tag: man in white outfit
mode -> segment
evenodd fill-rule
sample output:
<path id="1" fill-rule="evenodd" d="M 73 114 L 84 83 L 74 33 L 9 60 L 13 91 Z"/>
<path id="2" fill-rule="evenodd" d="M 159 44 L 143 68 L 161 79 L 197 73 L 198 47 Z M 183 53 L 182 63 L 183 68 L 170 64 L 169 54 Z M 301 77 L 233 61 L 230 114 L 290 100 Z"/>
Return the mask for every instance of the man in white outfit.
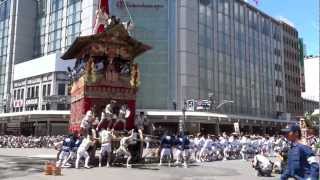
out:
<path id="1" fill-rule="evenodd" d="M 116 120 L 116 121 L 113 126 L 114 129 L 118 123 L 121 122 L 123 125 L 123 130 L 126 130 L 126 123 L 127 117 L 128 119 L 131 113 L 129 109 L 128 109 L 126 105 L 122 105 L 119 111 L 119 116 Z"/>
<path id="2" fill-rule="evenodd" d="M 213 141 L 212 140 L 209 136 L 207 136 L 204 144 L 202 148 L 201 147 L 200 155 L 200 159 L 202 162 L 205 161 L 209 160 L 209 158 L 208 160 L 209 156 L 211 153 Z"/>
<path id="3" fill-rule="evenodd" d="M 126 137 L 123 137 L 120 141 L 120 147 L 116 150 L 116 154 L 117 156 L 122 154 L 126 156 L 127 156 L 127 160 L 126 164 L 127 168 L 131 167 L 131 165 L 129 163 L 132 157 L 132 156 L 128 149 L 128 144 L 129 146 L 130 140 L 131 142 L 134 136 L 134 130 L 131 130 L 130 132 L 130 136 Z"/>
<path id="4" fill-rule="evenodd" d="M 111 100 L 110 104 L 107 104 L 104 109 L 101 113 L 101 120 L 98 125 L 97 128 L 97 130 L 101 129 L 102 127 L 106 128 L 107 127 L 112 128 L 110 127 L 112 123 L 113 114 L 113 112 L 114 114 L 113 109 L 115 105 L 116 101 L 112 100 Z"/>
<path id="5" fill-rule="evenodd" d="M 196 147 L 195 158 L 197 162 L 201 162 L 200 157 L 200 152 L 202 148 L 205 143 L 205 139 L 206 140 L 204 136 L 199 133 L 198 136 L 198 138 L 195 142 Z"/>
<path id="6" fill-rule="evenodd" d="M 107 154 L 107 167 L 111 166 L 110 165 L 112 149 L 112 139 L 116 137 L 114 136 L 113 132 L 113 128 L 111 131 L 110 128 L 107 128 L 107 131 L 106 129 L 102 129 L 100 132 L 100 136 L 101 148 L 99 158 L 99 167 L 102 167 L 102 161 L 103 157 Z"/>
<path id="7" fill-rule="evenodd" d="M 92 136 L 89 135 L 84 139 L 83 140 L 77 151 L 77 155 L 76 164 L 75 166 L 78 170 L 79 166 L 79 163 L 81 159 L 81 158 L 85 158 L 85 163 L 84 167 L 86 168 L 90 168 L 89 165 L 90 155 L 89 157 L 88 151 L 89 147 L 93 145 L 93 140 Z"/>
<path id="8" fill-rule="evenodd" d="M 91 128 L 93 120 L 93 114 L 91 110 L 87 111 L 85 116 L 83 118 L 80 125 L 81 130 L 85 136 L 88 134 Z"/>

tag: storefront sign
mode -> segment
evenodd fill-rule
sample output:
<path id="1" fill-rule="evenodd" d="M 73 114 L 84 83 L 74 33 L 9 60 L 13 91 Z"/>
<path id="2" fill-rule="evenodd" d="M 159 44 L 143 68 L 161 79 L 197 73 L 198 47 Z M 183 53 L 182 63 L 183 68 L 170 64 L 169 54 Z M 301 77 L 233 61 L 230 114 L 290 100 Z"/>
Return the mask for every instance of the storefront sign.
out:
<path id="1" fill-rule="evenodd" d="M 14 100 L 13 105 L 13 107 L 18 108 L 23 106 L 23 100 Z"/>
<path id="2" fill-rule="evenodd" d="M 124 0 L 118 0 L 116 4 L 117 7 L 120 8 L 126 8 L 126 6 L 129 8 L 153 8 L 157 9 L 165 7 L 163 6 L 165 5 L 157 4 L 145 4 L 144 2 L 140 3 L 135 3 L 126 1 L 125 3 Z"/>
<path id="3" fill-rule="evenodd" d="M 30 99 L 26 100 L 26 105 L 31 105 L 38 104 L 38 99 Z"/>
<path id="4" fill-rule="evenodd" d="M 195 101 L 193 100 L 187 100 L 186 103 L 186 110 L 189 111 L 194 111 L 195 109 Z"/>
<path id="5" fill-rule="evenodd" d="M 70 96 L 69 96 L 53 95 L 51 96 L 43 97 L 43 102 L 48 103 L 70 103 Z"/>

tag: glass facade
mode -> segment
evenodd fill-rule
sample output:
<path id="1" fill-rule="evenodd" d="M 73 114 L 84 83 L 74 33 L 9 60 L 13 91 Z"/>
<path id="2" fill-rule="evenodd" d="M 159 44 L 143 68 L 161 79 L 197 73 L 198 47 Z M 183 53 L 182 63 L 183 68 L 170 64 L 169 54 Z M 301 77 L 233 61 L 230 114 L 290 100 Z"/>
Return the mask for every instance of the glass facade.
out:
<path id="1" fill-rule="evenodd" d="M 67 20 L 66 33 L 66 48 L 68 48 L 72 43 L 75 39 L 76 37 L 80 36 L 81 24 L 81 0 L 68 0 L 67 11 Z"/>
<path id="2" fill-rule="evenodd" d="M 81 22 L 82 4 L 82 0 L 37 0 L 37 7 L 35 35 L 34 57 L 38 57 L 61 50 L 64 46 L 66 50 L 72 43 L 81 33 Z M 65 43 L 61 40 L 65 37 Z M 50 11 L 48 12 L 47 4 L 49 7 Z M 46 35 L 46 29 L 48 29 L 48 33 Z M 48 45 L 47 50 L 44 46 Z M 47 23 L 49 17 L 49 25 Z M 65 16 L 64 11 L 67 11 Z M 64 31 L 65 28 L 65 34 L 62 34 Z M 64 22 L 64 18 L 66 19 Z"/>
<path id="3" fill-rule="evenodd" d="M 137 0 L 133 1 L 125 1 L 135 25 L 134 31 L 132 33 L 133 37 L 151 46 L 154 48 L 136 59 L 140 67 L 141 77 L 141 85 L 138 92 L 137 103 L 138 108 L 152 108 L 167 109 L 169 104 L 171 103 L 169 89 L 169 79 L 170 71 L 169 64 L 172 59 L 169 58 L 169 23 L 169 5 L 171 0 Z M 111 14 L 118 16 L 124 21 L 129 21 L 129 15 L 122 0 L 118 1 L 110 1 Z"/>
<path id="4" fill-rule="evenodd" d="M 45 44 L 46 30 L 46 26 L 47 8 L 47 0 L 39 0 L 38 2 L 37 0 L 37 5 L 36 10 L 37 8 L 36 21 L 35 35 L 34 52 L 34 57 L 38 57 L 44 55 L 45 51 Z"/>
<path id="5" fill-rule="evenodd" d="M 10 12 L 11 0 L 6 0 L 4 1 L 0 1 L 0 98 L 2 98 L 4 95 L 4 90 L 6 75 L 7 62 L 8 52 L 9 26 L 10 16 Z M 0 99 L 1 100 L 2 102 L 2 99 Z"/>
<path id="6" fill-rule="evenodd" d="M 138 108 L 166 109 L 171 108 L 170 104 L 175 98 L 172 91 L 184 93 L 174 88 L 176 76 L 186 76 L 182 74 L 176 74 L 173 66 L 192 66 L 179 64 L 176 56 L 171 52 L 176 42 L 180 42 L 172 32 L 177 30 L 171 27 L 179 25 L 175 20 L 186 23 L 181 29 L 185 28 L 192 32 L 193 22 L 188 23 L 189 19 L 186 14 L 197 17 L 197 38 L 198 66 L 187 68 L 199 76 L 192 86 L 198 87 L 197 94 L 191 93 L 194 99 L 208 99 L 208 94 L 213 93 L 216 106 L 223 100 L 231 100 L 235 103 L 223 105 L 219 112 L 226 113 L 275 118 L 278 113 L 284 112 L 283 71 L 283 60 L 281 46 L 281 24 L 265 14 L 258 11 L 245 2 L 238 0 L 197 0 L 197 3 L 189 2 L 180 2 L 179 10 L 176 6 L 177 1 L 159 0 L 132 0 L 126 2 L 135 24 L 134 37 L 152 46 L 152 50 L 138 58 L 141 69 L 141 85 L 138 96 Z M 124 20 L 128 20 L 129 15 L 123 1 L 111 1 L 111 13 L 119 16 Z M 187 86 L 189 82 L 180 82 L 182 87 Z M 177 18 L 171 18 L 175 13 L 179 14 Z M 177 33 L 185 33 L 183 29 Z M 188 52 L 194 52 L 193 48 Z"/>
<path id="7" fill-rule="evenodd" d="M 61 49 L 62 31 L 63 10 L 64 6 L 63 5 L 64 1 L 62 0 L 54 0 L 50 2 L 50 13 L 49 28 L 48 53 L 53 52 L 54 52 Z"/>
<path id="8" fill-rule="evenodd" d="M 276 94 L 283 97 L 281 87 L 276 90 L 275 83 L 277 79 L 280 85 L 283 80 L 280 72 L 276 78 L 275 64 L 279 65 L 281 71 L 282 61 L 280 51 L 280 46 L 281 42 L 280 35 L 280 24 L 276 22 L 269 17 L 262 14 L 241 1 L 227 0 L 199 0 L 199 21 L 198 25 L 199 43 L 199 86 L 200 98 L 204 98 L 208 97 L 208 93 L 213 93 L 217 104 L 223 100 L 231 100 L 235 102 L 224 106 L 218 110 L 225 113 L 238 114 L 243 114 L 256 116 L 275 117 L 276 111 L 283 112 L 283 102 L 279 101 L 280 106 L 276 109 Z"/>

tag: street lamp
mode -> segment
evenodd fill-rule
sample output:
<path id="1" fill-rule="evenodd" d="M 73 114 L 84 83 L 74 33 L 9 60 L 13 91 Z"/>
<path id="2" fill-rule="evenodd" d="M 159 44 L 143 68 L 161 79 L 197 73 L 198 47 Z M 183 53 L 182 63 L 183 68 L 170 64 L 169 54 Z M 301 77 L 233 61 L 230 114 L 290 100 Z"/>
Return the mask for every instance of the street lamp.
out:
<path id="1" fill-rule="evenodd" d="M 230 100 L 222 100 L 222 102 L 220 104 L 215 107 L 215 111 L 224 105 L 228 103 L 234 103 L 234 101 Z"/>
<path id="2" fill-rule="evenodd" d="M 214 110 L 216 113 L 217 109 L 218 109 L 224 105 L 228 103 L 234 103 L 234 101 L 228 100 L 222 100 L 222 102 L 216 106 L 215 106 Z M 218 118 L 217 125 L 217 131 L 219 135 L 220 133 L 220 118 Z"/>
<path id="3" fill-rule="evenodd" d="M 208 93 L 208 96 L 210 104 L 210 111 L 211 111 L 213 106 L 215 102 L 214 101 L 214 94 L 212 93 Z"/>

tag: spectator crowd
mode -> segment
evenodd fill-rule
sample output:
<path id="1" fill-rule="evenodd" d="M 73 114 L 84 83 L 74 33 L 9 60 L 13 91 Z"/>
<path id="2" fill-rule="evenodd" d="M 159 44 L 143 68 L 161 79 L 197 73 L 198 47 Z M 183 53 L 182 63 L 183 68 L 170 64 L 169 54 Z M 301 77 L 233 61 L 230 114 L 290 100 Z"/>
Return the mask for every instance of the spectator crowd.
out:
<path id="1" fill-rule="evenodd" d="M 34 136 L 20 136 L 6 135 L 2 135 L 4 136 L 0 136 L 0 148 L 54 148 L 55 143 L 62 141 L 64 138 L 64 137 L 59 135 L 57 136 L 42 136 L 38 137 Z"/>

